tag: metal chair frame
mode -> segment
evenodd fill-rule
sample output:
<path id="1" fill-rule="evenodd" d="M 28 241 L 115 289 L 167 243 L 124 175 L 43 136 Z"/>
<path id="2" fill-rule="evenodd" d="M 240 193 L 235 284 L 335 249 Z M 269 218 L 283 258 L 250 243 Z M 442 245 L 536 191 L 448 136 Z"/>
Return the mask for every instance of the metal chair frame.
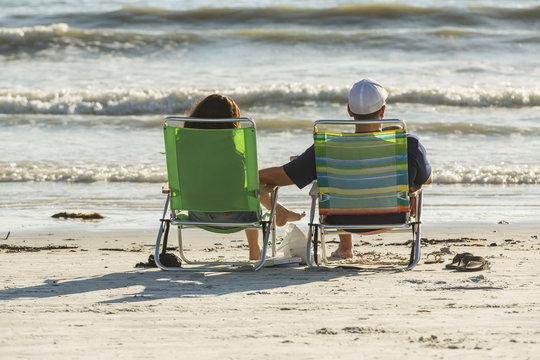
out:
<path id="1" fill-rule="evenodd" d="M 171 209 L 170 218 L 166 218 L 168 208 L 170 201 L 170 189 L 163 191 L 168 195 L 165 204 L 156 241 L 154 256 L 155 262 L 160 269 L 170 271 L 226 271 L 231 269 L 231 266 L 239 266 L 246 265 L 253 266 L 253 270 L 258 271 L 265 263 L 270 234 L 272 232 L 272 255 L 275 256 L 276 250 L 276 235 L 275 212 L 278 196 L 278 187 L 271 190 L 271 205 L 269 221 L 261 221 L 245 223 L 224 223 L 181 221 L 177 219 L 177 212 Z M 235 262 L 213 261 L 195 261 L 190 259 L 186 256 L 184 251 L 182 229 L 189 228 L 199 228 L 202 226 L 215 226 L 237 228 L 237 227 L 262 229 L 263 233 L 263 243 L 261 260 L 254 265 L 253 262 Z M 169 267 L 162 264 L 159 258 L 161 249 L 161 254 L 165 254 L 167 247 L 168 233 L 171 225 L 177 226 L 179 255 L 181 260 L 188 265 L 203 265 L 196 267 Z M 219 119 L 204 119 L 184 117 L 176 117 L 172 116 L 165 119 L 163 126 L 173 126 L 182 127 L 185 121 L 196 122 L 237 122 L 255 128 L 255 122 L 249 118 Z"/>

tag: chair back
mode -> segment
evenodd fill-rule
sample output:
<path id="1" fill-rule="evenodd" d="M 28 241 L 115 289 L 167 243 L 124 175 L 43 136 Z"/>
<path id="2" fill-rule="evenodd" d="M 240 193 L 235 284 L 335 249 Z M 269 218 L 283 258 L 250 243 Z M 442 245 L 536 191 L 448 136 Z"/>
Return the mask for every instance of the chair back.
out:
<path id="1" fill-rule="evenodd" d="M 314 141 L 317 177 L 319 192 L 319 213 L 323 218 L 332 215 L 351 215 L 373 219 L 390 215 L 394 220 L 397 216 L 403 222 L 407 221 L 410 208 L 408 194 L 407 134 L 405 123 L 399 120 L 368 121 L 374 123 L 380 122 L 384 125 L 397 122 L 400 126 L 394 129 L 374 132 L 354 133 L 354 124 L 366 123 L 366 121 L 342 121 L 320 120 L 315 123 L 314 132 Z M 319 130 L 319 127 L 330 127 L 326 125 L 352 125 L 353 132 L 332 132 L 324 130 Z M 392 219 L 390 223 L 396 222 Z"/>
<path id="2" fill-rule="evenodd" d="M 179 211 L 216 212 L 250 211 L 259 212 L 260 206 L 258 195 L 259 188 L 255 123 L 249 118 L 229 119 L 202 119 L 175 117 L 168 117 L 164 123 L 164 135 L 168 180 L 171 193 L 171 209 Z M 224 129 L 208 129 L 188 128 L 182 127 L 186 121 L 193 122 L 240 122 L 246 126 L 238 128 Z"/>

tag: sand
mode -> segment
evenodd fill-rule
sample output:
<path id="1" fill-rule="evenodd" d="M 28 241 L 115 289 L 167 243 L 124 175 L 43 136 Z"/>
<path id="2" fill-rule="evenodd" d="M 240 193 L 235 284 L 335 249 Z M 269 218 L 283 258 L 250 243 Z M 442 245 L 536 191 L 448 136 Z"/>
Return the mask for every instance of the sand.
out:
<path id="1" fill-rule="evenodd" d="M 302 359 L 393 359 L 407 357 L 433 359 L 537 359 L 540 352 L 540 226 L 524 224 L 461 225 L 457 228 L 441 226 L 424 227 L 423 237 L 429 239 L 422 248 L 422 260 L 413 271 L 356 270 L 327 267 L 264 268 L 258 272 L 182 273 L 134 267 L 137 262 L 145 261 L 153 251 L 155 230 L 91 231 L 71 220 L 68 230 L 13 232 L 7 240 L 0 240 L 0 331 L 0 359 L 146 359 L 150 358 L 217 359 L 287 358 Z M 197 231 L 188 235 L 200 242 L 198 250 L 189 251 L 196 259 L 214 256 L 247 259 L 245 241 L 241 234 L 228 237 Z M 382 236 L 360 237 L 355 252 L 379 254 L 382 262 L 408 252 L 406 247 L 395 245 L 409 238 L 402 233 L 399 238 L 378 240 Z M 443 269 L 455 253 L 470 252 L 490 260 L 491 269 L 477 272 L 456 272 Z M 442 250 L 444 263 L 425 264 L 426 254 Z M 39 251 L 10 251 L 14 246 L 49 247 Z"/>

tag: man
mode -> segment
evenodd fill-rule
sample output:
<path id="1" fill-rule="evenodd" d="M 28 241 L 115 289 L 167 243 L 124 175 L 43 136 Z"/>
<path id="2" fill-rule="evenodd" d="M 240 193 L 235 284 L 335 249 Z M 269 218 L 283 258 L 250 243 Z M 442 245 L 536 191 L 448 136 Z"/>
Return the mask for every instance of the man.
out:
<path id="1" fill-rule="evenodd" d="M 301 189 L 316 179 L 315 154 L 313 145 L 303 153 L 283 166 L 263 169 L 259 171 L 259 180 L 261 185 L 284 186 L 294 184 Z M 368 79 L 363 79 L 352 86 L 349 93 L 347 109 L 349 116 L 357 120 L 378 120 L 383 119 L 386 107 L 387 92 L 378 82 Z M 418 190 L 424 185 L 432 183 L 431 167 L 427 160 L 425 148 L 420 143 L 416 136 L 408 135 L 407 139 L 408 153 L 408 167 L 409 185 L 411 193 Z M 352 234 L 340 234 L 340 243 L 336 251 L 332 253 L 332 257 L 343 258 L 353 258 L 353 252 Z M 383 130 L 380 124 L 356 124 L 356 132 L 370 132 Z"/>

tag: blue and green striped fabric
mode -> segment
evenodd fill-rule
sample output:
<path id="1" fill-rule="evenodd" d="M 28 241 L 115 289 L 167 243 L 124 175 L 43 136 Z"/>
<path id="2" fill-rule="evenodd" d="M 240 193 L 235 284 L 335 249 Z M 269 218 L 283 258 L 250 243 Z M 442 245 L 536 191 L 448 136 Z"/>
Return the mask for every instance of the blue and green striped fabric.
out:
<path id="1" fill-rule="evenodd" d="M 338 214 L 349 215 L 366 215 L 399 213 L 409 211 L 409 202 L 407 196 L 408 187 L 407 136 L 406 131 L 402 129 L 394 130 L 363 133 L 337 133 L 318 131 L 314 133 L 317 178 L 319 191 L 321 198 L 319 202 L 319 214 L 324 215 Z"/>

